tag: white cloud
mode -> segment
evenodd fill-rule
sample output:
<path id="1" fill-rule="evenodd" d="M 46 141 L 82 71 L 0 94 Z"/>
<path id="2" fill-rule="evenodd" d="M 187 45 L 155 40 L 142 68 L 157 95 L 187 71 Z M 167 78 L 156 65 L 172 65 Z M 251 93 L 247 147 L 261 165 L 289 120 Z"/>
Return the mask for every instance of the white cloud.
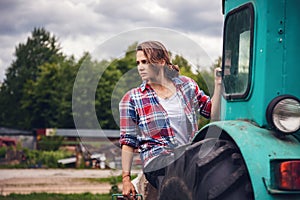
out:
<path id="1" fill-rule="evenodd" d="M 222 55 L 222 38 L 220 37 L 209 37 L 199 36 L 198 34 L 190 33 L 189 36 L 204 49 L 213 62 L 220 56 Z"/>
<path id="2" fill-rule="evenodd" d="M 2 79 L 5 75 L 6 66 L 5 68 L 4 66 L 4 64 L 1 58 L 0 60 L 0 76 Z M 1 82 L 0 81 L 0 83 L 1 83 Z"/>
<path id="3" fill-rule="evenodd" d="M 92 52 L 97 46 L 112 37 L 124 32 L 133 30 L 142 27 L 160 27 L 169 29 L 183 33 L 200 44 L 212 58 L 220 56 L 220 51 L 222 32 L 222 27 L 221 2 L 208 0 L 185 0 L 187 1 L 177 0 L 170 1 L 148 0 L 143 1 L 137 0 L 124 0 L 120 1 L 102 0 L 63 0 L 59 1 L 39 0 L 30 0 L 26 1 L 16 0 L 0 0 L 0 40 L 1 44 L 0 55 L 0 81 L 3 80 L 4 70 L 12 63 L 15 46 L 26 41 L 25 39 L 30 36 L 31 31 L 36 27 L 44 27 L 58 38 L 61 44 L 63 52 L 69 55 L 73 54 L 78 57 L 85 51 Z"/>

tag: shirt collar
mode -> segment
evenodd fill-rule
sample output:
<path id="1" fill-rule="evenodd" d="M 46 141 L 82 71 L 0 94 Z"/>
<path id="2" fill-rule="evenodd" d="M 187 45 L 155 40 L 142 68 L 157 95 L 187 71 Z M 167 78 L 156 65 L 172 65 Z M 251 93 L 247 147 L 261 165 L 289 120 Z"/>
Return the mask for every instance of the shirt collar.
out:
<path id="1" fill-rule="evenodd" d="M 147 84 L 147 81 L 143 81 L 143 82 L 140 86 L 141 91 L 144 92 L 145 90 L 150 88 L 150 86 L 151 85 Z M 181 85 L 183 82 L 180 78 L 180 77 L 181 76 L 172 78 L 173 83 L 174 81 L 175 86 Z"/>

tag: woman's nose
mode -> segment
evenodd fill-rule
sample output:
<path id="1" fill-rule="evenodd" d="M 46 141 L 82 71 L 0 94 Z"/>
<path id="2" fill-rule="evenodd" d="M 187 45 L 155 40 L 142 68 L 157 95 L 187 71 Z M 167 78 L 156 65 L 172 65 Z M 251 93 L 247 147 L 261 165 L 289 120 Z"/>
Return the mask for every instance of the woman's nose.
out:
<path id="1" fill-rule="evenodd" d="M 140 64 L 138 66 L 137 65 L 138 71 L 143 71 L 145 69 L 143 65 L 141 64 Z"/>

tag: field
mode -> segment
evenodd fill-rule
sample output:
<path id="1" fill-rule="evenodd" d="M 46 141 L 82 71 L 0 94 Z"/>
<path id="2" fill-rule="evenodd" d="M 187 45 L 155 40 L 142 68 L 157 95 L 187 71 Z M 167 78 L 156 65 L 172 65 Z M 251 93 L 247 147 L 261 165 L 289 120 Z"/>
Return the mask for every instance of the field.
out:
<path id="1" fill-rule="evenodd" d="M 102 170 L 96 169 L 88 170 L 66 169 L 0 169 L 0 199 L 15 199 L 13 200 L 22 199 L 54 199 L 71 199 L 69 200 L 78 199 L 111 199 L 110 195 L 108 195 L 112 186 L 110 182 L 113 178 L 115 178 L 121 174 L 121 170 Z M 123 186 L 119 183 L 118 183 L 119 190 Z"/>
<path id="2" fill-rule="evenodd" d="M 77 194 L 62 194 L 44 193 L 34 193 L 30 194 L 11 194 L 7 196 L 0 196 L 0 200 L 45 200 L 111 200 L 111 195 L 107 194 L 93 194 L 89 193 Z"/>

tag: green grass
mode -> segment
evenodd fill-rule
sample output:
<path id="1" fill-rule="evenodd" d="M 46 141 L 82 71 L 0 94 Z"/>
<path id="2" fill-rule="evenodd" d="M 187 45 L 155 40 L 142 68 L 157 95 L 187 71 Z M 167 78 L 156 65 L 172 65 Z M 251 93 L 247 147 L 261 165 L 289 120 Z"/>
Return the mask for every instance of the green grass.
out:
<path id="1" fill-rule="evenodd" d="M 0 194 L 0 200 L 111 200 L 111 198 L 112 198 L 110 194 L 93 194 L 89 193 L 77 194 L 65 194 L 45 193 L 33 193 L 31 194 L 12 194 L 5 196 L 1 196 Z"/>
<path id="2" fill-rule="evenodd" d="M 113 176 L 105 178 L 83 178 L 83 179 L 91 182 L 104 183 L 109 183 L 113 181 L 114 179 L 115 181 L 113 182 L 120 183 L 122 182 L 122 176 L 120 175 L 118 176 Z M 136 175 L 132 175 L 131 178 L 132 180 L 138 176 Z"/>

